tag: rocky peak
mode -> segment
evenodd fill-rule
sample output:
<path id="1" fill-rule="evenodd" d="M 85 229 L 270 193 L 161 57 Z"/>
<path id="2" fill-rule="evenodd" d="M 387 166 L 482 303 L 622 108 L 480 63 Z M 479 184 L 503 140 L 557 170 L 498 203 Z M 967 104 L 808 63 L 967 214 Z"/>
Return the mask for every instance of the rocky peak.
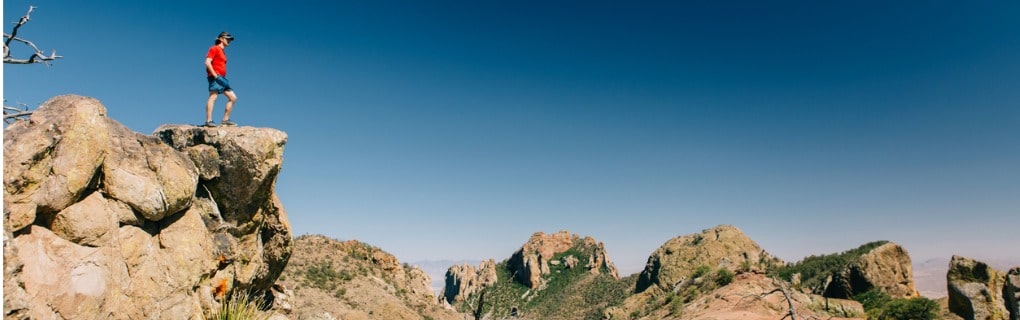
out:
<path id="1" fill-rule="evenodd" d="M 211 129 L 180 125 L 160 128 L 153 136 L 136 133 L 106 116 L 106 108 L 96 99 L 68 94 L 51 99 L 38 108 L 28 120 L 9 125 L 4 133 L 5 314 L 29 318 L 105 318 L 115 314 L 129 318 L 198 317 L 218 308 L 224 296 L 238 289 L 267 293 L 290 257 L 292 239 L 286 214 L 273 189 L 281 165 L 286 134 L 274 129 L 244 127 Z"/>
<path id="2" fill-rule="evenodd" d="M 947 274 L 948 298 L 949 310 L 955 314 L 965 319 L 1007 319 L 1009 313 L 1003 294 L 1006 290 L 1005 285 L 1006 275 L 992 268 L 983 262 L 968 258 L 954 255 L 951 260 Z M 1014 314 L 1012 319 L 1016 319 L 1018 315 Z"/>
<path id="3" fill-rule="evenodd" d="M 609 260 L 603 244 L 590 237 L 581 238 L 565 230 L 552 234 L 546 234 L 542 232 L 535 232 L 521 248 L 513 254 L 508 263 L 511 274 L 515 274 L 515 280 L 533 289 L 542 286 L 542 276 L 550 273 L 550 265 L 557 254 L 563 253 L 573 249 L 583 252 L 588 253 L 586 268 L 594 275 L 604 271 L 618 278 L 618 272 L 615 266 Z M 558 261 L 557 263 L 566 263 L 566 261 Z"/>
<path id="4" fill-rule="evenodd" d="M 876 247 L 852 260 L 845 266 L 832 274 L 829 281 L 824 285 L 823 295 L 829 297 L 847 299 L 872 289 L 878 289 L 893 297 L 908 298 L 920 296 L 914 286 L 911 260 L 906 250 L 897 244 L 889 242 Z"/>
<path id="5" fill-rule="evenodd" d="M 671 239 L 651 254 L 644 269 L 640 274 L 636 286 L 636 292 L 641 292 L 653 286 L 668 291 L 691 275 L 698 267 L 707 266 L 713 269 L 724 268 L 732 271 L 744 266 L 751 268 L 759 268 L 764 270 L 766 265 L 779 265 L 784 263 L 763 250 L 758 244 L 748 237 L 739 229 L 730 225 L 721 225 L 713 228 L 703 230 L 699 233 L 686 235 Z"/>
<path id="6" fill-rule="evenodd" d="M 456 265 L 449 268 L 445 277 L 445 286 L 443 290 L 442 296 L 448 303 L 453 304 L 463 301 L 469 296 L 479 292 L 488 286 L 495 284 L 497 279 L 496 263 L 492 258 L 482 262 L 478 268 L 468 264 Z"/>

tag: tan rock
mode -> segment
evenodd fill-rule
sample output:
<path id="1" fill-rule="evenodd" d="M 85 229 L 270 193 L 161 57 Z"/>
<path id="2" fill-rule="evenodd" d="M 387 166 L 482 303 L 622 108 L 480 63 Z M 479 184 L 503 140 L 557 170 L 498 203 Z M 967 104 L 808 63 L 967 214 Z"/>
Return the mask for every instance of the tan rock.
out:
<path id="1" fill-rule="evenodd" d="M 910 298 L 919 296 L 914 286 L 911 260 L 906 250 L 897 244 L 889 242 L 877 247 L 851 261 L 847 266 L 832 275 L 832 279 L 827 285 L 824 291 L 824 296 L 838 298 L 847 299 L 872 289 L 878 289 L 895 298 Z"/>
<path id="2" fill-rule="evenodd" d="M 29 300 L 20 276 L 24 265 L 18 257 L 18 248 L 12 243 L 13 238 L 9 224 L 4 224 L 3 244 L 3 313 L 6 319 L 29 319 L 29 314 L 30 309 Z"/>
<path id="3" fill-rule="evenodd" d="M 78 96 L 69 95 L 52 98 L 35 110 L 29 121 L 19 121 L 4 129 L 4 168 L 5 208 L 10 210 L 9 222 L 14 232 L 34 222 L 37 214 L 53 214 L 71 205 L 91 183 L 106 154 L 105 146 L 109 138 L 105 108 L 95 99 Z"/>
<path id="4" fill-rule="evenodd" d="M 111 210 L 109 202 L 97 191 L 80 202 L 74 204 L 59 212 L 54 219 L 51 228 L 55 234 L 69 241 L 82 245 L 96 247 L 109 243 L 111 238 L 114 238 L 118 227 L 117 222 L 120 213 Z"/>
<path id="5" fill-rule="evenodd" d="M 954 255 L 952 258 L 947 276 L 949 310 L 955 314 L 965 319 L 1006 320 L 1009 315 L 1005 302 L 1002 295 L 1005 275 L 982 262 L 968 258 Z"/>
<path id="6" fill-rule="evenodd" d="M 126 267 L 118 254 L 110 247 L 84 247 L 63 239 L 44 228 L 32 225 L 30 232 L 15 238 L 14 243 L 18 248 L 18 258 L 25 264 L 19 277 L 24 283 L 31 307 L 28 313 L 31 318 L 44 319 L 108 318 L 114 314 L 120 314 L 127 311 L 125 293 L 130 282 Z"/>
<path id="7" fill-rule="evenodd" d="M 1006 304 L 1011 320 L 1020 320 L 1020 267 L 1016 267 L 1011 269 L 1007 272 L 1003 291 Z"/>
<path id="8" fill-rule="evenodd" d="M 207 184 L 220 209 L 224 219 L 231 222 L 250 221 L 261 204 L 252 204 L 251 199 L 269 199 L 283 160 L 283 148 L 287 140 L 287 135 L 281 131 L 267 128 L 237 127 L 206 128 L 183 125 L 163 125 L 155 131 L 154 136 L 179 149 L 200 145 L 210 145 L 218 151 L 220 176 Z M 203 168 L 209 166 L 202 163 Z"/>
<path id="9" fill-rule="evenodd" d="M 127 204 L 137 211 L 147 220 L 158 221 L 169 215 L 179 212 L 190 206 L 195 194 L 199 174 L 193 163 L 187 157 L 155 138 L 139 134 L 117 123 L 110 123 L 111 140 L 109 153 L 103 167 L 104 188 L 110 196 Z"/>
<path id="10" fill-rule="evenodd" d="M 220 161 L 218 152 L 213 146 L 207 145 L 197 145 L 185 148 L 183 150 L 196 166 L 199 172 L 200 179 L 205 180 L 211 180 L 219 177 L 220 173 L 219 169 Z"/>
<path id="11" fill-rule="evenodd" d="M 4 132 L 4 201 L 5 217 L 4 260 L 5 280 L 4 309 L 7 318 L 60 319 L 201 319 L 218 307 L 223 298 L 234 290 L 269 291 L 289 260 L 292 242 L 288 218 L 273 188 L 282 160 L 282 144 L 287 136 L 275 129 L 241 128 L 231 131 L 209 131 L 193 127 L 181 129 L 195 134 L 178 150 L 154 137 L 138 134 L 105 116 L 105 108 L 92 98 L 64 96 L 51 99 L 32 116 L 31 121 L 12 124 Z M 251 177 L 260 186 L 242 196 L 224 195 L 251 185 L 241 177 Z M 210 188 L 207 184 L 226 183 L 224 177 L 234 177 L 229 181 L 241 187 Z M 221 212 L 226 206 L 235 211 L 226 220 Z M 204 180 L 200 181 L 196 163 L 202 164 Z M 417 275 L 409 273 L 404 277 L 418 281 Z M 216 202 L 222 198 L 230 202 L 225 205 Z"/>

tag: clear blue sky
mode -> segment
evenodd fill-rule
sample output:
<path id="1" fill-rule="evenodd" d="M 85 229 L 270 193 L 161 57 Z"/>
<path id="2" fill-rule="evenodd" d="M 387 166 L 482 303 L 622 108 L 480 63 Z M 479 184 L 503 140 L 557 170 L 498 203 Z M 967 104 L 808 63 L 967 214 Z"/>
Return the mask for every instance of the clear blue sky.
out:
<path id="1" fill-rule="evenodd" d="M 221 30 L 238 38 L 228 50 L 228 76 L 240 97 L 233 118 L 239 124 L 282 129 L 290 135 L 277 188 L 297 234 L 314 233 L 369 242 L 403 260 L 507 258 L 535 231 L 569 230 L 605 242 L 611 258 L 627 273 L 638 271 L 650 253 L 668 239 L 720 224 L 736 224 L 769 251 L 789 260 L 847 249 L 882 238 L 903 244 L 916 260 L 960 254 L 977 257 L 1020 258 L 1020 96 L 1020 2 L 897 1 L 676 1 L 643 3 L 518 1 L 37 1 L 33 19 L 19 34 L 66 57 L 50 66 L 4 66 L 4 99 L 35 105 L 57 94 L 73 93 L 100 98 L 113 118 L 144 134 L 164 123 L 202 123 L 206 88 L 203 67 L 204 53 Z M 25 11 L 30 1 L 4 1 L 5 32 Z"/>

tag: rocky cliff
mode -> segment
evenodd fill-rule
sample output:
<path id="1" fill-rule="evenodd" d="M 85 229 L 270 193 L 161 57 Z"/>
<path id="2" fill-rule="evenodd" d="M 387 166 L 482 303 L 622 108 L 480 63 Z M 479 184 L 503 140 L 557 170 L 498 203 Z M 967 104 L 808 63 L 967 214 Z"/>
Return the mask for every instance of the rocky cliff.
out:
<path id="1" fill-rule="evenodd" d="M 457 265 L 450 267 L 446 273 L 445 278 L 445 285 L 443 291 L 443 298 L 449 303 L 453 304 L 461 302 L 468 296 L 478 293 L 486 287 L 493 285 L 497 280 L 496 264 L 493 258 L 482 262 L 478 268 L 467 264 Z"/>
<path id="2" fill-rule="evenodd" d="M 616 268 L 609 259 L 603 244 L 590 237 L 582 237 L 565 231 L 550 234 L 535 232 L 510 258 L 498 263 L 487 259 L 477 268 L 467 265 L 451 266 L 446 275 L 446 284 L 442 297 L 457 310 L 485 318 L 552 319 L 588 319 L 601 317 L 602 309 L 623 299 L 633 285 L 633 281 L 624 281 L 620 279 Z"/>
<path id="3" fill-rule="evenodd" d="M 436 298 L 430 286 L 429 276 L 419 268 L 400 263 L 394 256 L 378 248 L 355 240 L 341 241 L 317 235 L 307 235 L 296 238 L 292 258 L 279 282 L 284 288 L 293 288 L 289 295 L 290 317 L 298 319 L 423 319 L 438 319 L 462 320 L 465 316 L 457 313 Z"/>
<path id="4" fill-rule="evenodd" d="M 831 274 L 828 280 L 820 291 L 827 297 L 846 299 L 873 289 L 878 289 L 895 298 L 905 298 L 918 297 L 919 295 L 914 286 L 911 261 L 908 253 L 900 245 L 889 242 L 881 245 L 853 259 L 848 263 Z"/>
<path id="5" fill-rule="evenodd" d="M 563 253 L 576 246 L 580 246 L 592 249 L 585 260 L 584 268 L 593 274 L 605 272 L 617 278 L 619 277 L 616 267 L 609 261 L 603 244 L 597 242 L 591 237 L 582 238 L 567 231 L 562 231 L 552 234 L 547 234 L 540 232 L 533 234 L 527 242 L 510 257 L 509 266 L 511 273 L 516 275 L 516 279 L 522 284 L 534 289 L 542 285 L 542 275 L 550 275 L 550 263 L 562 263 L 559 261 L 552 261 L 557 254 Z M 567 260 L 561 262 L 567 264 Z"/>
<path id="6" fill-rule="evenodd" d="M 976 319 L 1001 320 L 1010 319 L 1009 309 L 1003 294 L 1009 290 L 1006 282 L 1006 275 L 990 267 L 985 263 L 968 258 L 954 255 L 950 263 L 947 275 L 948 303 L 949 310 L 955 314 L 965 319 Z M 1012 319 L 1016 319 L 1019 315 L 1013 314 Z"/>
<path id="7" fill-rule="evenodd" d="M 29 120 L 11 124 L 4 131 L 4 311 L 8 318 L 64 319 L 119 318 L 200 318 L 218 308 L 223 298 L 235 291 L 268 292 L 290 257 L 292 237 L 286 213 L 273 188 L 281 166 L 286 134 L 274 129 L 244 127 L 207 129 L 190 126 L 164 126 L 151 136 L 137 133 L 106 116 L 106 108 L 96 99 L 71 95 L 52 98 L 35 111 Z"/>

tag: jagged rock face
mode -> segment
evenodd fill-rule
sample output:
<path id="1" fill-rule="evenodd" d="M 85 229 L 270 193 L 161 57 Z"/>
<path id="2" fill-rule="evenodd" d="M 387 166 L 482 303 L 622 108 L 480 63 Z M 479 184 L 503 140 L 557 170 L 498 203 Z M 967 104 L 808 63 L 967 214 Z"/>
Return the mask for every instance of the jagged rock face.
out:
<path id="1" fill-rule="evenodd" d="M 155 136 L 141 135 L 106 117 L 106 109 L 96 99 L 71 95 L 52 98 L 35 111 L 29 120 L 10 125 L 4 132 L 4 191 L 5 227 L 11 232 L 4 237 L 5 314 L 44 319 L 107 318 L 194 318 L 219 307 L 219 301 L 233 289 L 268 290 L 289 259 L 291 238 L 287 217 L 273 189 L 287 135 L 276 130 L 243 127 L 212 129 L 179 126 L 163 129 Z M 202 150 L 206 162 L 196 163 L 184 147 L 174 148 L 168 141 Z M 238 190 L 252 190 L 240 196 L 232 194 Z M 220 140 L 193 139 L 212 135 Z M 192 132 L 186 138 L 173 132 Z M 212 176 L 199 169 L 217 172 Z"/>
<path id="2" fill-rule="evenodd" d="M 1010 320 L 1020 320 L 1020 267 L 1016 267 L 1008 271 L 1006 275 L 1004 288 L 1003 289 L 1003 295 L 1006 301 L 1006 305 L 1011 317 Z"/>
<path id="3" fill-rule="evenodd" d="M 827 297 L 847 299 L 875 288 L 880 290 L 893 297 L 909 298 L 919 296 L 914 286 L 911 261 L 908 253 L 900 246 L 894 243 L 886 243 L 871 250 L 851 262 L 843 269 L 832 274 L 831 279 L 825 287 L 823 295 Z"/>
<path id="4" fill-rule="evenodd" d="M 760 266 L 763 270 L 765 265 L 780 265 L 782 261 L 768 253 L 736 227 L 728 225 L 721 225 L 701 232 L 671 239 L 662 246 L 652 253 L 638 279 L 635 292 L 641 292 L 654 286 L 664 291 L 670 290 L 701 266 L 707 266 L 713 269 L 726 268 L 732 271 L 744 265 L 754 268 Z"/>
<path id="5" fill-rule="evenodd" d="M 547 234 L 540 232 L 533 234 L 527 242 L 516 252 L 512 256 L 508 262 L 511 274 L 516 274 L 515 280 L 533 289 L 538 288 L 542 285 L 542 276 L 550 273 L 550 264 L 555 255 L 580 245 L 593 250 L 586 266 L 593 274 L 599 274 L 603 268 L 618 279 L 618 272 L 615 266 L 609 260 L 603 244 L 597 242 L 589 236 L 583 239 L 564 230 L 553 234 Z"/>
<path id="6" fill-rule="evenodd" d="M 1008 313 L 1004 300 L 1002 296 L 1005 277 L 1002 273 L 990 267 L 985 263 L 968 258 L 954 255 L 951 260 L 947 277 L 948 301 L 950 311 L 965 319 L 1007 319 Z"/>
<path id="7" fill-rule="evenodd" d="M 453 304 L 463 301 L 469 296 L 481 291 L 486 287 L 496 283 L 497 279 L 496 265 L 494 259 L 490 259 L 482 262 L 477 269 L 473 266 L 466 264 L 451 266 L 448 270 L 445 276 L 445 286 L 443 290 L 442 296 L 448 303 Z"/>

